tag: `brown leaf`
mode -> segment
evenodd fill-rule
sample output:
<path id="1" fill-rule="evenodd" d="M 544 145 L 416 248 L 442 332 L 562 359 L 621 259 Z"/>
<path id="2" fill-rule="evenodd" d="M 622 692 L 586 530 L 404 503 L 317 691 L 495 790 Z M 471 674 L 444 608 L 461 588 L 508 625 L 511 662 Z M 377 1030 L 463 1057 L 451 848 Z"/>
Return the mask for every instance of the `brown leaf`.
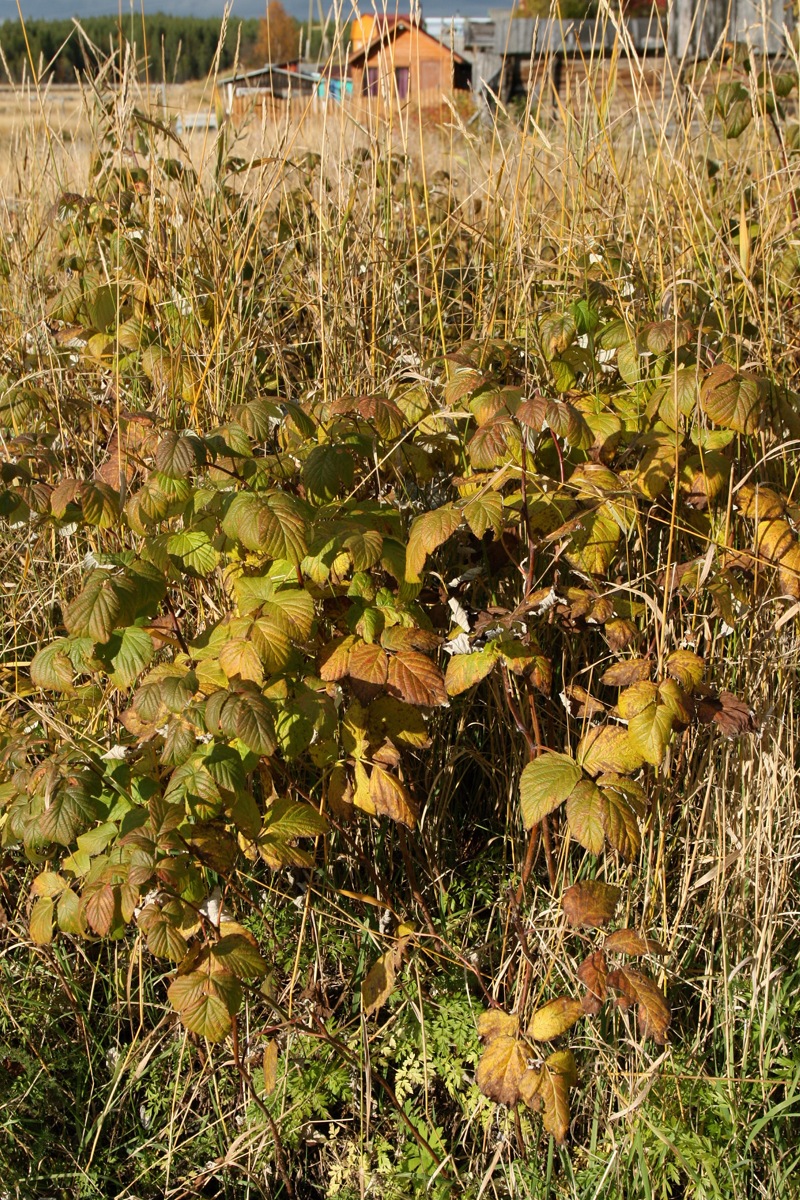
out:
<path id="1" fill-rule="evenodd" d="M 614 953 L 620 953 L 632 956 L 641 956 L 649 954 L 660 956 L 665 956 L 667 952 L 661 944 L 653 939 L 643 937 L 638 931 L 630 928 L 622 928 L 608 935 L 605 939 L 604 950 Z"/>
<path id="2" fill-rule="evenodd" d="M 626 687 L 632 684 L 650 679 L 652 670 L 652 660 L 645 658 L 633 658 L 616 663 L 609 667 L 600 678 L 600 683 L 613 687 Z"/>
<path id="3" fill-rule="evenodd" d="M 606 623 L 603 628 L 604 633 L 610 649 L 617 654 L 627 648 L 639 639 L 639 631 L 636 626 L 626 619 L 617 618 Z"/>
<path id="4" fill-rule="evenodd" d="M 592 697 L 586 689 L 576 684 L 570 684 L 565 688 L 564 696 L 570 703 L 570 714 L 579 719 L 592 717 L 606 713 L 606 706 L 600 701 Z"/>
<path id="5" fill-rule="evenodd" d="M 449 704 L 442 671 L 432 661 L 423 654 L 413 650 L 397 652 L 388 662 L 388 692 L 411 704 L 429 707 Z"/>
<path id="6" fill-rule="evenodd" d="M 507 1034 L 491 1038 L 479 1062 L 476 1074 L 476 1080 L 482 1093 L 496 1102 L 509 1106 L 516 1104 L 520 1094 L 520 1084 L 527 1069 L 526 1058 L 518 1040 Z"/>
<path id="7" fill-rule="evenodd" d="M 617 887 L 595 880 L 587 880 L 578 883 L 565 890 L 562 896 L 562 907 L 569 924 L 575 927 L 585 926 L 598 928 L 608 923 L 612 919 L 622 891 Z"/>
<path id="8" fill-rule="evenodd" d="M 607 979 L 608 971 L 607 962 L 604 955 L 601 951 L 594 951 L 580 965 L 577 971 L 578 978 L 588 990 L 582 1001 L 583 1010 L 588 1014 L 594 1015 L 600 1011 L 607 994 Z"/>
<path id="9" fill-rule="evenodd" d="M 744 733 L 754 732 L 757 728 L 754 711 L 743 701 L 730 692 L 724 691 L 717 696 L 711 695 L 699 698 L 696 702 L 695 709 L 698 720 L 703 724 L 715 723 L 726 737 L 733 738 Z"/>
<path id="10" fill-rule="evenodd" d="M 386 816 L 410 829 L 416 826 L 417 816 L 416 807 L 410 795 L 399 779 L 378 765 L 373 765 L 369 783 L 369 796 L 377 814 Z"/>
<path id="11" fill-rule="evenodd" d="M 513 1014 L 508 1014 L 499 1009 L 491 1009 L 481 1013 L 478 1019 L 478 1034 L 480 1038 L 488 1042 L 498 1036 L 516 1036 L 519 1030 L 519 1018 Z"/>

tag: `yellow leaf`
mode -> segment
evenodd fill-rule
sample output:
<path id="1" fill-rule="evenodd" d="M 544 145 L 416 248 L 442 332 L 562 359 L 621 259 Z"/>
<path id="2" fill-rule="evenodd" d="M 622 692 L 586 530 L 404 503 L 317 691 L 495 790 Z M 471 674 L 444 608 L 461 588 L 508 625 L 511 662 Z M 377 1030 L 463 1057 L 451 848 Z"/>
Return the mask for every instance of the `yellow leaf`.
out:
<path id="1" fill-rule="evenodd" d="M 532 1017 L 528 1030 L 529 1035 L 537 1041 L 546 1041 L 560 1036 L 580 1019 L 584 1014 L 583 1007 L 580 1001 L 566 996 L 562 996 L 550 1001 L 535 1012 Z"/>
<path id="2" fill-rule="evenodd" d="M 277 1080 L 278 1052 L 278 1046 L 276 1040 L 272 1039 L 265 1045 L 263 1059 L 264 1095 L 269 1096 L 275 1091 Z"/>
<path id="3" fill-rule="evenodd" d="M 501 1035 L 492 1038 L 484 1051 L 477 1068 L 476 1079 L 482 1093 L 496 1102 L 510 1106 L 514 1105 L 519 1098 L 520 1083 L 527 1069 L 527 1062 L 519 1043 L 513 1036 Z"/>

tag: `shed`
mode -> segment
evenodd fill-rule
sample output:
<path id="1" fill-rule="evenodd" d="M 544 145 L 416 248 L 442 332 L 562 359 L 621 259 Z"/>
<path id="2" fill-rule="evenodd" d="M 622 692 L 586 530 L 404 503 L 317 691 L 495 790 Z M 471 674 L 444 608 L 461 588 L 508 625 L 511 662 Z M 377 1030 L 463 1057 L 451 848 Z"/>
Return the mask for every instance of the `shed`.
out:
<path id="1" fill-rule="evenodd" d="M 218 85 L 225 114 L 235 120 L 255 108 L 260 108 L 269 115 L 275 115 L 297 100 L 304 106 L 310 98 L 319 96 L 320 73 L 303 70 L 297 61 L 280 64 L 269 64 L 257 69 L 239 73 L 220 79 Z"/>
<path id="2" fill-rule="evenodd" d="M 366 15 L 358 18 L 351 27 L 350 64 L 354 95 L 371 104 L 382 108 L 413 103 L 415 107 L 425 108 L 441 105 L 443 97 L 471 88 L 471 64 L 424 30 L 418 19 L 399 15 Z"/>

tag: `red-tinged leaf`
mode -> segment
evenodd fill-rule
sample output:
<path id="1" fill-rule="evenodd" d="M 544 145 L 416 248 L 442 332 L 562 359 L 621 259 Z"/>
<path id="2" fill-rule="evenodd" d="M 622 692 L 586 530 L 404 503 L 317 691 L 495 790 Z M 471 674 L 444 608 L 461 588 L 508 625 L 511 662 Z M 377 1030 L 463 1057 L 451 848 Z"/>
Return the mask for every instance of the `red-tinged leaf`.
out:
<path id="1" fill-rule="evenodd" d="M 388 657 L 385 651 L 376 643 L 356 641 L 350 651 L 348 673 L 354 693 L 363 703 L 367 703 L 381 692 L 386 686 L 388 667 Z"/>
<path id="2" fill-rule="evenodd" d="M 345 677 L 349 672 L 350 653 L 357 640 L 352 636 L 337 639 L 323 648 L 320 657 L 319 671 L 321 679 L 326 682 L 337 681 Z"/>
<path id="3" fill-rule="evenodd" d="M 520 437 L 519 431 L 511 418 L 501 411 L 477 429 L 470 440 L 467 449 L 473 466 L 478 469 L 487 469 L 502 465 L 507 461 L 514 458 L 519 449 Z"/>
<path id="4" fill-rule="evenodd" d="M 580 965 L 577 971 L 578 979 L 583 983 L 587 990 L 582 1001 L 582 1005 L 585 1012 L 590 1015 L 594 1015 L 600 1011 L 607 995 L 607 983 L 608 967 L 604 954 L 600 951 L 596 951 L 588 955 Z"/>
<path id="5" fill-rule="evenodd" d="M 146 936 L 147 946 L 151 953 L 157 957 L 168 959 L 174 962 L 182 962 L 188 949 L 186 940 L 178 927 L 179 917 L 175 914 L 165 911 L 158 904 L 152 903 L 145 906 L 139 915 L 137 923 Z"/>
<path id="6" fill-rule="evenodd" d="M 227 972 L 219 971 L 212 973 L 207 969 L 177 975 L 171 984 L 168 992 L 169 1000 L 187 1029 L 213 1042 L 222 1041 L 230 1030 L 232 1017 L 238 1011 L 242 1001 L 241 987 L 237 979 Z"/>
<path id="7" fill-rule="evenodd" d="M 416 650 L 401 651 L 390 658 L 388 666 L 388 682 L 387 691 L 405 702 L 422 707 L 430 707 L 448 704 L 448 699 L 442 672 L 433 661 Z"/>
<path id="8" fill-rule="evenodd" d="M 89 925 L 97 934 L 104 936 L 109 933 L 114 922 L 116 906 L 116 898 L 114 889 L 111 884 L 100 884 L 83 897 L 83 912 Z"/>
<path id="9" fill-rule="evenodd" d="M 612 919 L 621 895 L 621 888 L 595 880 L 587 880 L 576 884 L 565 890 L 562 897 L 562 907 L 568 922 L 574 927 L 582 927 L 599 928 L 605 925 Z"/>
<path id="10" fill-rule="evenodd" d="M 662 1045 L 666 1043 L 671 1016 L 666 997 L 649 977 L 630 967 L 624 967 L 611 972 L 607 979 L 608 986 L 621 992 L 623 999 L 620 1003 L 620 1007 L 628 1007 L 635 1002 L 638 1027 L 642 1038 L 652 1037 L 655 1042 Z"/>
<path id="11" fill-rule="evenodd" d="M 657 941 L 645 937 L 635 930 L 628 928 L 622 928 L 610 934 L 605 938 L 604 947 L 605 951 L 633 956 L 642 956 L 650 954 L 658 956 L 666 956 L 666 949 Z"/>
<path id="12" fill-rule="evenodd" d="M 526 1058 L 519 1042 L 513 1036 L 499 1035 L 490 1040 L 483 1053 L 476 1072 L 476 1080 L 482 1093 L 496 1102 L 512 1107 L 519 1100 L 521 1080 L 527 1069 Z"/>

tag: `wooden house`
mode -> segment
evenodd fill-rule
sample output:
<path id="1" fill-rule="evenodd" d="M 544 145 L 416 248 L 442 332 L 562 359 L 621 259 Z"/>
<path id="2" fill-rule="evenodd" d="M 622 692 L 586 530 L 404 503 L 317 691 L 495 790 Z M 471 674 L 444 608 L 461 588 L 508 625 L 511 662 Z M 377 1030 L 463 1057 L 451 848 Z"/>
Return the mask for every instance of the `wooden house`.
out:
<path id="1" fill-rule="evenodd" d="M 455 92 L 468 90 L 471 86 L 471 64 L 423 29 L 417 19 L 400 15 L 363 15 L 352 23 L 349 62 L 354 96 L 376 109 L 410 105 L 420 109 L 440 107 L 444 96 L 452 97 Z"/>
<path id="2" fill-rule="evenodd" d="M 298 60 L 280 64 L 266 64 L 261 68 L 243 72 L 220 79 L 217 88 L 223 111 L 227 117 L 238 123 L 246 115 L 254 113 L 258 116 L 275 117 L 288 111 L 301 113 L 319 94 L 320 77 L 318 73 L 302 70 Z"/>

